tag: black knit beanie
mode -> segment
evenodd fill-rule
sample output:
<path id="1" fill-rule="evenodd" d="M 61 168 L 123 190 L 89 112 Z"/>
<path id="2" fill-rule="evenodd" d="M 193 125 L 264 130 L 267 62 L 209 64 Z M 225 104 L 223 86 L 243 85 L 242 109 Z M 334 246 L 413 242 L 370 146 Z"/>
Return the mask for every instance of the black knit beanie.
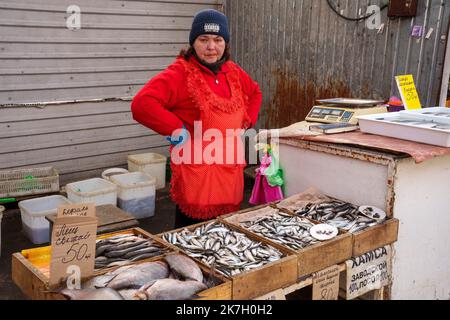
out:
<path id="1" fill-rule="evenodd" d="M 198 36 L 205 34 L 211 34 L 221 36 L 223 37 L 226 43 L 228 43 L 230 37 L 228 27 L 228 21 L 226 16 L 222 13 L 216 10 L 211 9 L 207 9 L 199 12 L 195 15 L 190 33 L 189 42 L 191 46 L 192 46 Z"/>

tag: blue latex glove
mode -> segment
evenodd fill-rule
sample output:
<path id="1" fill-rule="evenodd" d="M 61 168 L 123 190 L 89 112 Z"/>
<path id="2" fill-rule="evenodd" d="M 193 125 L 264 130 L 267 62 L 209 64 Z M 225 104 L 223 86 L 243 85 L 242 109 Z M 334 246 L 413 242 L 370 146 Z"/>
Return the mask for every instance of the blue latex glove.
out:
<path id="1" fill-rule="evenodd" d="M 181 133 L 178 137 L 178 139 L 175 135 L 169 136 L 166 137 L 166 140 L 170 143 L 175 146 L 181 145 L 186 142 L 188 138 L 188 134 L 189 134 L 185 126 L 183 124 L 183 127 Z"/>

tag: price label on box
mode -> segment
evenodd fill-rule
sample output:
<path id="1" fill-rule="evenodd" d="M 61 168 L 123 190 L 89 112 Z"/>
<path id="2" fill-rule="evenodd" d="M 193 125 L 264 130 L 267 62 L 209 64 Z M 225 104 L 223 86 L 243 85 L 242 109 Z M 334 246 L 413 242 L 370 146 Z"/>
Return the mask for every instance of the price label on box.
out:
<path id="1" fill-rule="evenodd" d="M 337 300 L 339 292 L 339 277 L 340 273 L 338 265 L 334 265 L 324 270 L 317 272 L 313 275 L 313 300 Z"/>
<path id="2" fill-rule="evenodd" d="M 95 213 L 95 204 L 83 204 L 79 205 L 68 205 L 59 207 L 57 217 L 53 226 L 52 234 L 51 253 L 50 276 L 50 287 L 53 288 L 64 286 L 64 281 L 70 282 L 73 289 L 79 289 L 82 280 L 93 275 L 94 271 L 96 243 L 97 219 Z"/>
<path id="3" fill-rule="evenodd" d="M 392 266 L 391 262 L 392 254 L 391 246 L 386 246 L 357 257 L 351 259 L 353 260 L 346 261 L 346 281 L 345 285 L 346 291 L 346 296 L 347 300 L 355 299 L 371 291 L 380 289 L 390 283 L 392 275 Z"/>

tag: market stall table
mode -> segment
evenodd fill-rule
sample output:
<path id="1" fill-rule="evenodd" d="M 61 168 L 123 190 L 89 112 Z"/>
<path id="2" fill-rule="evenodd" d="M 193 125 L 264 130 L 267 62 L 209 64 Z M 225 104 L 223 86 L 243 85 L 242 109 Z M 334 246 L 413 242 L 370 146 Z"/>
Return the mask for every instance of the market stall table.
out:
<path id="1" fill-rule="evenodd" d="M 437 147 L 398 139 L 366 134 L 358 131 L 333 135 L 310 136 L 291 138 L 280 138 L 280 165 L 284 171 L 286 196 L 290 196 L 304 191 L 311 187 L 316 187 L 325 194 L 358 205 L 370 205 L 378 207 L 387 212 L 388 217 L 394 217 L 400 221 L 398 240 L 393 246 L 392 270 L 393 278 L 392 286 L 386 294 L 392 299 L 448 299 L 450 292 L 450 252 L 446 246 L 450 239 L 448 229 L 450 218 L 448 214 L 450 187 L 450 148 Z"/>

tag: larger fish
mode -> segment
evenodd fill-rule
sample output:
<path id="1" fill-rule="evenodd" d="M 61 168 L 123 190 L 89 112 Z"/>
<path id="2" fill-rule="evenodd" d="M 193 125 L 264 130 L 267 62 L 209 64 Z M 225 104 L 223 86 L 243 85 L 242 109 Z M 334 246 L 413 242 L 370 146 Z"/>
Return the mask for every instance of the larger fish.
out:
<path id="1" fill-rule="evenodd" d="M 83 284 L 83 289 L 87 289 L 102 288 L 106 287 L 108 283 L 112 281 L 117 275 L 133 267 L 134 266 L 125 266 L 112 271 L 111 271 L 103 275 L 97 276 L 92 278 L 84 283 Z"/>
<path id="2" fill-rule="evenodd" d="M 98 276 L 91 279 L 85 283 L 83 285 L 83 289 L 89 289 L 102 288 L 106 287 L 109 282 L 117 276 L 113 274 L 105 274 L 107 275 Z"/>
<path id="3" fill-rule="evenodd" d="M 123 298 L 116 290 L 109 288 L 103 288 L 99 289 L 93 289 L 73 290 L 65 289 L 60 292 L 65 297 L 71 300 L 123 300 Z"/>
<path id="4" fill-rule="evenodd" d="M 195 281 L 182 281 L 171 279 L 163 279 L 151 283 L 143 287 L 136 293 L 135 298 L 139 300 L 183 300 L 192 299 L 199 292 L 207 289 L 206 285 L 202 283 Z"/>
<path id="5" fill-rule="evenodd" d="M 134 266 L 125 270 L 125 271 L 120 273 L 113 279 L 108 283 L 107 287 L 117 290 L 128 289 L 138 289 L 147 283 L 155 280 L 167 278 L 169 275 L 169 269 L 167 263 L 160 261 L 155 262 L 145 263 L 138 265 Z"/>
<path id="6" fill-rule="evenodd" d="M 203 274 L 201 270 L 195 262 L 191 259 L 185 256 L 181 255 L 169 255 L 164 258 L 169 265 L 170 269 L 178 275 L 185 279 L 192 280 L 200 282 L 203 282 Z"/>

